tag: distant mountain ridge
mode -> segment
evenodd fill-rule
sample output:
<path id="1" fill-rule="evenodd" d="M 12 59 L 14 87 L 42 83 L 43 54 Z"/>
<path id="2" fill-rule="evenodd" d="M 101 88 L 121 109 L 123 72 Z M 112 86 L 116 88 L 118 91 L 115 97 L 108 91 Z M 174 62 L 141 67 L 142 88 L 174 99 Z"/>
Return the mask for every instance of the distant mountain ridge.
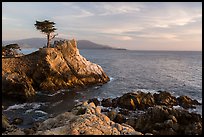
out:
<path id="1" fill-rule="evenodd" d="M 14 40 L 6 41 L 2 41 L 2 45 L 5 45 L 15 43 L 20 44 L 18 45 L 22 48 L 40 48 L 44 46 L 46 46 L 47 40 L 44 38 L 30 38 L 28 39 Z M 81 49 L 115 49 L 107 45 L 98 44 L 90 41 L 88 40 L 77 40 L 78 48 Z M 52 40 L 52 44 L 55 40 L 65 40 L 62 38 L 54 38 L 56 39 Z"/>

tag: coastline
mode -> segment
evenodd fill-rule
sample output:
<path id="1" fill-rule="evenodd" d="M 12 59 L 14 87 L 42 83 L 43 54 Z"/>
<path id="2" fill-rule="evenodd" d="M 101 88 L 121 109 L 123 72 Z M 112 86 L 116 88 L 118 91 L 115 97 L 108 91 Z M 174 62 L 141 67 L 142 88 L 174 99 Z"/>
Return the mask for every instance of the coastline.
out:
<path id="1" fill-rule="evenodd" d="M 138 91 L 136 92 L 127 93 L 119 97 L 115 98 L 105 98 L 100 101 L 96 98 L 89 99 L 85 101 L 76 103 L 72 110 L 68 112 L 64 112 L 60 114 L 55 117 L 51 117 L 41 122 L 35 122 L 33 127 L 25 129 L 21 129 L 16 127 L 17 123 L 13 122 L 9 124 L 9 128 L 5 129 L 4 135 L 15 134 L 21 135 L 24 134 L 32 135 L 36 134 L 41 135 L 46 134 L 48 135 L 53 134 L 57 135 L 58 134 L 76 135 L 77 134 L 85 135 L 92 134 L 105 134 L 110 135 L 115 133 L 119 135 L 121 134 L 148 135 L 200 135 L 202 132 L 202 118 L 200 114 L 190 113 L 186 108 L 194 108 L 198 105 L 202 105 L 197 100 L 193 100 L 186 96 L 174 97 L 170 93 L 163 91 L 154 94 Z M 88 126 L 84 126 L 79 129 L 71 128 L 71 125 L 80 125 L 81 120 L 88 122 Z M 110 129 L 104 129 L 99 126 L 100 124 L 110 126 Z M 95 118 L 95 121 L 86 121 L 90 116 Z M 53 127 L 49 125 L 53 120 L 56 121 L 55 126 Z M 121 130 L 124 128 L 123 125 L 129 130 L 127 131 Z M 61 116 L 62 122 L 55 120 L 60 118 Z M 105 117 L 106 119 L 105 121 L 100 119 Z M 111 128 L 116 128 L 114 133 L 113 131 Z M 176 107 L 179 103 L 180 108 Z M 65 130 L 69 130 L 66 132 L 61 132 Z M 92 125 L 93 122 L 97 124 Z"/>
<path id="2" fill-rule="evenodd" d="M 26 134 L 30 135 L 55 134 L 71 135 L 82 134 L 105 134 L 110 135 L 115 134 L 119 135 L 123 134 L 140 135 L 200 135 L 202 132 L 202 115 L 190 111 L 203 105 L 196 100 L 184 95 L 189 95 L 181 89 L 180 96 L 175 96 L 165 90 L 160 91 L 156 90 L 153 94 L 146 91 L 127 92 L 120 91 L 120 97 L 112 97 L 111 94 L 118 94 L 117 86 L 123 87 L 119 90 L 126 88 L 133 89 L 135 87 L 126 83 L 132 83 L 139 88 L 141 84 L 145 85 L 147 81 L 139 81 L 141 78 L 145 80 L 150 78 L 145 76 L 147 74 L 144 70 L 143 75 L 137 75 L 146 67 L 137 56 L 132 56 L 131 60 L 137 58 L 139 64 L 124 64 L 128 60 L 122 60 L 115 56 L 115 60 L 108 60 L 109 63 L 119 61 L 115 66 L 108 65 L 108 63 L 100 61 L 107 72 L 114 68 L 114 76 L 120 75 L 119 77 L 109 78 L 100 66 L 92 63 L 80 55 L 78 50 L 76 40 L 70 42 L 64 42 L 64 45 L 58 45 L 57 48 L 42 49 L 26 56 L 10 58 L 2 60 L 4 63 L 2 78 L 4 81 L 4 95 L 12 99 L 17 96 L 19 97 L 17 101 L 21 101 L 24 103 L 15 105 L 8 107 L 3 105 L 2 118 L 2 123 L 3 135 L 15 134 L 20 135 Z M 56 109 L 57 115 L 48 115 L 53 113 L 40 110 L 41 106 Z M 23 108 L 25 111 L 20 111 L 21 115 L 14 115 L 7 117 L 6 113 Z M 82 86 L 81 93 L 77 89 L 70 94 L 59 91 L 68 87 L 68 92 L 76 88 Z M 154 89 L 154 82 L 161 88 L 161 85 L 156 81 L 154 75 L 152 77 L 153 82 L 148 83 L 151 87 L 145 89 Z M 102 99 L 95 98 L 91 98 L 90 94 L 99 94 L 100 91 Z M 171 89 L 168 79 L 164 79 L 167 81 L 165 89 Z M 96 51 L 97 59 L 101 59 L 104 55 L 101 51 L 101 56 L 97 54 L 97 50 Z M 36 102 L 31 99 L 37 96 L 42 98 Z M 138 53 L 143 60 L 147 55 L 142 53 Z M 34 117 L 34 121 L 27 121 L 28 116 Z M 173 86 L 182 85 L 187 86 L 179 81 Z M 78 99 L 83 99 L 83 102 L 74 99 L 78 93 Z M 89 90 L 84 87 L 95 85 Z M 113 56 L 102 58 L 105 60 L 112 58 Z M 72 106 L 68 112 L 66 105 Z M 107 56 L 114 53 L 106 51 Z M 136 65 L 138 70 L 132 71 L 132 70 Z M 168 74 L 164 73 L 169 78 L 173 78 Z M 120 54 L 120 56 L 126 57 L 126 54 Z M 182 74 L 179 70 L 176 76 Z M 121 68 L 121 65 L 130 67 Z M 22 100 L 23 96 L 28 101 Z M 161 56 L 157 61 L 161 62 Z M 148 60 L 155 64 L 154 60 Z M 151 66 L 148 62 L 148 69 Z M 117 53 L 122 53 L 119 49 Z M 23 94 L 22 89 L 26 91 Z M 170 65 L 167 69 L 172 68 Z M 107 66 L 111 66 L 107 70 Z M 101 88 L 104 92 L 101 93 Z M 22 119 L 22 114 L 25 114 Z M 52 102 L 48 101 L 56 100 Z"/>

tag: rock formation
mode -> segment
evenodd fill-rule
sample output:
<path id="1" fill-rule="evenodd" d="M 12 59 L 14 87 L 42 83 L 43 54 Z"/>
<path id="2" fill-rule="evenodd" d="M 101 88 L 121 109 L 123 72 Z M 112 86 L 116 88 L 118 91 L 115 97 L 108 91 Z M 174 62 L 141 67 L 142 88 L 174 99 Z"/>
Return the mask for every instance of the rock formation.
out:
<path id="1" fill-rule="evenodd" d="M 132 127 L 126 124 L 119 124 L 112 121 L 105 115 L 101 113 L 101 108 L 98 106 L 97 108 L 93 102 L 87 103 L 87 101 L 86 101 L 82 103 L 73 108 L 71 112 L 67 112 L 60 114 L 56 117 L 50 118 L 41 123 L 35 124 L 36 125 L 32 128 L 28 129 L 23 129 L 15 128 L 14 126 L 7 131 L 2 134 L 5 135 L 27 135 L 25 134 L 32 135 L 144 135 L 140 132 L 135 131 Z"/>
<path id="2" fill-rule="evenodd" d="M 72 88 L 77 87 L 94 84 L 101 84 L 105 83 L 109 81 L 109 77 L 105 73 L 99 65 L 90 62 L 80 55 L 78 50 L 76 41 L 74 40 L 60 42 L 53 48 L 42 48 L 37 51 L 25 56 L 10 58 L 2 58 L 2 90 L 3 94 L 23 98 L 27 98 L 31 96 L 35 95 L 36 91 L 56 91 L 62 89 Z"/>
<path id="3" fill-rule="evenodd" d="M 154 134 L 155 135 L 201 135 L 202 133 L 202 120 L 201 115 L 194 113 L 189 113 L 187 110 L 170 108 L 162 105 L 160 106 L 155 106 L 151 108 L 148 108 L 146 112 L 135 119 L 135 123 L 132 126 L 137 130 L 143 133 L 145 132 L 149 132 Z"/>
<path id="4" fill-rule="evenodd" d="M 114 107 L 114 108 L 118 107 L 125 108 L 130 110 L 134 110 L 138 109 L 140 110 L 144 110 L 150 107 L 152 107 L 156 105 L 164 105 L 168 107 L 172 107 L 178 105 L 182 106 L 182 107 L 187 109 L 190 108 L 196 108 L 195 105 L 202 105 L 197 100 L 193 100 L 190 98 L 186 96 L 181 96 L 177 98 L 173 96 L 168 92 L 164 91 L 160 91 L 159 93 L 154 93 L 153 95 L 150 93 L 146 93 L 139 91 L 135 92 L 127 93 L 120 97 L 113 99 L 107 98 L 109 99 L 103 99 L 101 103 L 104 107 Z M 96 100 L 95 101 L 96 103 Z"/>
<path id="5" fill-rule="evenodd" d="M 37 129 L 42 131 L 38 131 L 34 134 L 40 135 L 44 134 L 45 135 L 59 134 L 64 135 L 123 135 L 127 134 L 131 135 L 142 135 L 142 133 L 138 132 L 137 132 L 130 126 L 126 124 L 119 124 L 112 121 L 105 115 L 101 113 L 101 108 L 98 106 L 97 108 L 93 102 L 87 103 L 88 102 L 84 102 L 74 108 L 73 108 L 71 112 L 67 112 L 57 116 L 51 119 L 49 119 L 40 124 Z"/>
<path id="6" fill-rule="evenodd" d="M 110 98 L 99 101 L 97 98 L 90 99 L 86 101 L 77 103 L 73 109 L 69 112 L 65 112 L 41 122 L 35 123 L 33 127 L 28 129 L 24 129 L 16 128 L 14 124 L 8 122 L 7 118 L 2 114 L 2 123 L 3 135 L 23 135 L 27 134 L 32 135 L 202 135 L 202 118 L 200 114 L 193 113 L 188 112 L 185 108 L 181 108 L 177 109 L 171 106 L 176 98 L 167 92 L 161 92 L 158 94 L 151 95 L 150 93 L 136 92 L 131 93 L 127 93 L 122 96 L 118 98 L 112 99 Z M 195 101 L 186 96 L 181 96 L 177 98 L 181 104 L 185 104 L 191 106 L 195 103 Z M 135 102 L 133 106 L 130 105 L 134 103 L 129 103 L 129 105 L 123 105 L 123 103 L 134 102 L 136 99 L 138 102 Z M 151 104 L 156 101 L 159 104 Z M 184 99 L 180 98 L 187 98 L 188 102 Z M 137 106 L 140 101 L 140 107 Z"/>
<path id="7" fill-rule="evenodd" d="M 135 129 L 135 130 L 144 134 L 150 133 L 154 135 L 202 135 L 202 118 L 200 114 L 192 113 L 188 112 L 186 109 L 192 108 L 196 108 L 196 105 L 202 105 L 197 100 L 193 100 L 187 96 L 174 97 L 170 93 L 165 91 L 161 91 L 152 95 L 151 93 L 146 93 L 138 91 L 139 92 L 135 92 L 127 93 L 121 96 L 113 99 L 110 98 L 99 101 L 95 99 L 89 99 L 92 101 L 97 102 L 98 105 L 102 105 L 103 108 L 102 111 L 105 114 L 113 121 L 120 124 L 124 123 L 129 125 Z M 176 109 L 172 106 L 176 106 L 179 105 L 183 108 Z"/>

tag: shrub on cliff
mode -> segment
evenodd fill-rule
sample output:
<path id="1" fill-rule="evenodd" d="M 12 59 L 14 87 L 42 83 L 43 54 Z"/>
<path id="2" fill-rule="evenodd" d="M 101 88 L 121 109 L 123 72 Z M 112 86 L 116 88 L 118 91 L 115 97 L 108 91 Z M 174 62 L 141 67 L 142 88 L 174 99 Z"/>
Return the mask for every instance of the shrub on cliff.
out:
<path id="1" fill-rule="evenodd" d="M 9 44 L 5 46 L 2 46 L 2 57 L 13 57 L 18 56 L 23 54 L 18 52 L 21 50 L 21 49 L 19 45 L 17 44 Z"/>

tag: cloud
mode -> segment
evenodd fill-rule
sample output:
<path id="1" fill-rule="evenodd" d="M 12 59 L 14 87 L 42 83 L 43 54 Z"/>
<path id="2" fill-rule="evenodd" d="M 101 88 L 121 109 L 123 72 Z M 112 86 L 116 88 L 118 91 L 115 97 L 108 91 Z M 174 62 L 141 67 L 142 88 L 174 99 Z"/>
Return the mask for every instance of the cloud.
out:
<path id="1" fill-rule="evenodd" d="M 161 39 L 159 40 L 163 39 L 163 40 L 165 39 L 168 40 L 166 39 L 171 40 L 180 40 L 178 39 L 176 34 L 172 34 L 158 33 L 156 35 L 153 33 L 151 33 L 147 34 L 149 33 L 145 34 L 137 35 L 135 37 L 145 38 L 148 39 Z"/>
<path id="2" fill-rule="evenodd" d="M 124 3 L 118 3 L 114 4 L 103 4 L 103 8 L 104 12 L 99 14 L 101 16 L 113 15 L 118 14 L 125 14 L 139 12 L 140 10 L 140 8 L 135 6 L 135 7 L 130 6 L 132 5 L 124 5 Z"/>
<path id="3" fill-rule="evenodd" d="M 126 40 L 124 41 L 128 40 L 132 40 L 133 38 L 129 36 L 122 36 L 118 38 L 121 40 Z"/>
<path id="4" fill-rule="evenodd" d="M 134 32 L 138 32 L 143 30 L 143 28 L 141 27 L 134 26 L 128 25 L 130 26 L 124 26 L 116 27 L 118 26 L 114 27 L 106 27 L 105 29 L 101 29 L 101 32 L 105 34 L 114 34 L 112 35 L 117 34 L 124 34 Z"/>
<path id="5" fill-rule="evenodd" d="M 134 39 L 132 37 L 128 36 L 111 36 L 112 38 L 117 40 L 124 41 L 128 41 Z"/>
<path id="6" fill-rule="evenodd" d="M 196 10 L 192 9 L 187 9 L 183 7 L 179 7 L 175 9 L 172 9 L 171 6 L 164 9 L 157 9 L 150 13 L 149 11 L 149 17 L 148 17 L 149 22 L 152 21 L 151 26 L 153 27 L 157 27 L 166 28 L 174 26 L 183 26 L 193 22 L 195 22 L 201 18 L 202 16 L 201 11 Z M 161 12 L 161 11 L 163 12 L 158 14 L 158 12 Z"/>
<path id="7" fill-rule="evenodd" d="M 159 19 L 154 21 L 156 24 L 153 26 L 158 27 L 165 28 L 170 27 L 175 25 L 178 26 L 183 26 L 193 22 L 197 22 L 195 21 L 201 17 L 198 13 L 198 15 L 186 15 L 184 16 L 177 14 L 177 16 L 175 15 L 176 16 L 165 18 L 167 17 L 162 17 Z"/>
<path id="8" fill-rule="evenodd" d="M 59 37 L 71 37 L 82 38 L 101 42 L 104 41 L 109 45 L 108 43 L 116 45 L 120 42 L 126 45 L 125 42 L 134 46 L 135 42 L 141 41 L 148 41 L 154 43 L 155 41 L 170 42 L 172 41 L 181 43 L 187 41 L 197 41 L 197 43 L 202 42 L 201 35 L 202 37 L 202 3 L 197 2 L 187 3 L 177 3 L 172 2 L 164 3 L 155 3 L 149 2 L 145 3 L 141 2 L 105 2 L 72 2 L 30 3 L 14 3 L 16 2 L 9 3 L 4 2 L 2 7 L 2 26 L 3 32 L 2 34 L 4 39 L 19 39 L 23 38 L 23 35 L 16 35 L 10 34 L 12 29 L 16 31 L 15 33 L 21 33 L 17 30 L 22 30 L 26 29 L 26 33 L 31 37 L 34 35 L 35 29 L 33 25 L 36 19 L 37 20 L 49 19 L 56 22 L 57 33 L 59 33 Z"/>
<path id="9" fill-rule="evenodd" d="M 93 16 L 95 14 L 86 10 L 83 9 L 79 11 L 81 12 L 76 15 L 73 15 L 73 17 L 80 18 Z"/>

